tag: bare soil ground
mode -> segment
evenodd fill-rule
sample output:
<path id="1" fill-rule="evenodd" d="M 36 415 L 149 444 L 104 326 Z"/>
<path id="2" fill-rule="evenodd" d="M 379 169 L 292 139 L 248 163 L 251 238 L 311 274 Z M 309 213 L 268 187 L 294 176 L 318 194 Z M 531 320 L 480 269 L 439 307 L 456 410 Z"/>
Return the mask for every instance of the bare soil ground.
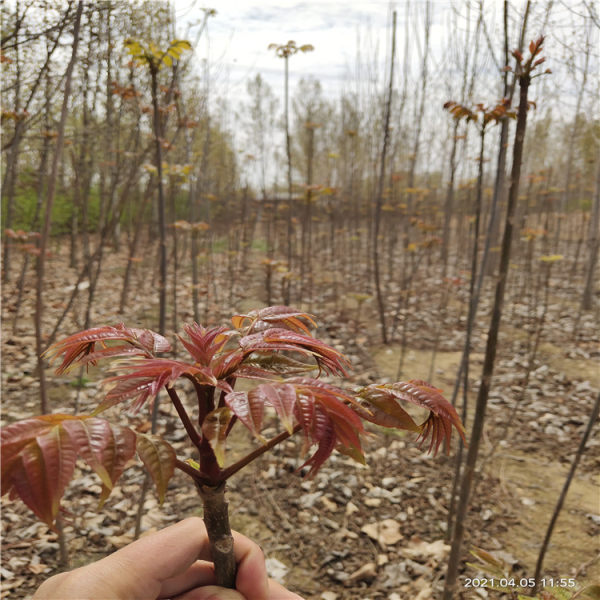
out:
<path id="1" fill-rule="evenodd" d="M 265 550 L 272 574 L 309 600 L 426 599 L 439 597 L 447 561 L 446 524 L 457 443 L 449 456 L 432 457 L 421 452 L 410 435 L 394 434 L 379 429 L 367 440 L 368 467 L 363 467 L 340 455 L 334 455 L 312 481 L 301 478 L 298 442 L 291 440 L 232 479 L 228 487 L 233 527 L 255 539 Z M 509 564 L 516 577 L 532 577 L 539 547 L 600 385 L 599 352 L 595 315 L 583 315 L 573 338 L 579 290 L 560 279 L 555 280 L 542 344 L 524 398 L 514 406 L 522 391 L 526 361 L 523 354 L 527 308 L 513 302 L 506 310 L 477 484 L 473 492 L 464 547 L 464 560 L 473 545 L 495 552 Z M 126 471 L 104 508 L 97 512 L 98 480 L 84 468 L 66 493 L 64 521 L 72 567 L 85 564 L 131 542 L 143 473 L 139 465 Z M 590 440 L 560 518 L 545 563 L 544 576 L 575 577 L 579 585 L 600 581 L 600 440 L 596 432 Z M 441 321 L 436 300 L 410 305 L 401 378 L 429 378 L 450 397 L 464 338 L 464 311 L 458 302 Z M 2 598 L 27 598 L 46 577 L 60 570 L 57 537 L 19 502 L 4 499 L 2 514 Z M 349 384 L 396 379 L 402 350 L 398 344 L 382 348 L 368 301 L 361 316 L 349 300 L 333 315 L 326 292 L 310 307 L 323 326 L 317 333 L 345 352 L 355 367 Z M 27 288 L 16 333 L 11 333 L 15 297 L 13 283 L 3 288 L 2 385 L 2 425 L 38 413 L 38 384 L 36 379 L 32 317 L 34 295 L 32 278 Z M 122 321 L 133 326 L 155 327 L 156 305 L 151 280 L 141 270 L 134 281 L 130 306 L 124 315 L 115 314 L 125 256 L 110 255 L 92 315 L 92 326 Z M 179 472 L 171 482 L 165 503 L 161 508 L 151 493 L 146 499 L 143 529 L 150 532 L 200 510 L 195 490 Z M 81 412 L 90 410 L 98 400 L 97 372 L 78 390 L 72 377 L 58 377 L 48 371 L 53 412 L 72 412 L 77 398 Z M 59 248 L 49 266 L 45 329 L 51 331 L 76 279 Z M 210 299 L 211 322 L 224 322 L 232 312 L 247 310 L 263 299 L 260 283 L 247 278 L 232 291 Z M 174 413 L 164 401 L 158 424 L 183 457 L 187 447 L 182 433 L 173 428 Z M 478 331 L 471 357 L 472 388 L 468 398 L 473 406 L 485 343 L 485 334 Z M 84 289 L 61 329 L 65 335 L 81 328 L 86 293 Z M 184 274 L 179 297 L 180 323 L 191 320 L 190 281 Z M 232 440 L 231 456 L 254 443 L 242 431 Z M 498 593 L 461 588 L 457 598 L 503 597 Z M 490 301 L 487 289 L 477 319 L 486 332 Z M 433 369 L 431 346 L 439 327 L 443 333 Z M 148 414 L 139 414 L 128 421 L 140 428 L 148 428 Z M 227 267 L 224 263 L 214 272 L 225 281 Z M 474 577 L 477 572 L 464 565 L 464 574 Z"/>

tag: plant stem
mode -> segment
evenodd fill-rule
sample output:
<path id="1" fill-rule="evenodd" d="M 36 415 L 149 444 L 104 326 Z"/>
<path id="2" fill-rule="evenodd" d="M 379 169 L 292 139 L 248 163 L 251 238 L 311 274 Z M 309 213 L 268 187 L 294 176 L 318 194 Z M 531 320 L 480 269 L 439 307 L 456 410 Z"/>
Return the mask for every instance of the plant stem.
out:
<path id="1" fill-rule="evenodd" d="M 201 471 L 196 469 L 187 463 L 176 458 L 175 466 L 183 472 L 190 476 L 197 484 L 201 484 L 209 481 L 209 477 Z"/>
<path id="2" fill-rule="evenodd" d="M 200 384 L 194 377 L 190 376 L 187 378 L 193 383 L 198 399 L 198 423 L 201 428 L 205 418 L 208 413 L 214 410 L 214 387 L 212 386 Z"/>
<path id="3" fill-rule="evenodd" d="M 204 510 L 203 517 L 207 530 L 216 575 L 217 585 L 231 589 L 235 589 L 236 567 L 233 538 L 228 517 L 228 504 L 225 500 L 225 484 L 223 483 L 216 487 L 197 484 L 197 488 L 203 504 Z"/>
<path id="4" fill-rule="evenodd" d="M 149 475 L 147 471 L 144 471 L 144 477 L 140 493 L 140 497 L 138 501 L 138 506 L 136 514 L 135 526 L 134 531 L 134 539 L 138 539 L 141 532 L 142 519 L 144 511 L 144 507 L 145 497 L 147 493 L 149 482 Z"/>
<path id="5" fill-rule="evenodd" d="M 185 429 L 192 443 L 198 448 L 200 444 L 200 436 L 192 423 L 175 389 L 165 386 L 174 406 Z"/>
<path id="6" fill-rule="evenodd" d="M 68 569 L 70 565 L 69 553 L 65 535 L 63 527 L 63 522 L 62 515 L 58 515 L 56 522 L 56 527 L 58 531 L 58 539 L 59 549 L 60 563 L 63 568 Z"/>
<path id="7" fill-rule="evenodd" d="M 210 477 L 180 460 L 176 460 L 176 467 L 190 476 L 195 482 L 203 504 L 204 512 L 203 516 L 208 533 L 213 561 L 218 585 L 235 590 L 236 565 L 233 547 L 233 539 L 229 522 L 228 511 L 228 504 L 225 500 L 225 481 L 234 474 L 261 455 L 300 430 L 301 426 L 297 424 L 291 432 L 284 431 L 226 469 L 220 471 L 217 477 L 220 482 L 217 486 L 204 484 L 202 479 L 210 479 L 214 481 L 215 477 Z M 198 449 L 202 450 L 201 443 Z"/>

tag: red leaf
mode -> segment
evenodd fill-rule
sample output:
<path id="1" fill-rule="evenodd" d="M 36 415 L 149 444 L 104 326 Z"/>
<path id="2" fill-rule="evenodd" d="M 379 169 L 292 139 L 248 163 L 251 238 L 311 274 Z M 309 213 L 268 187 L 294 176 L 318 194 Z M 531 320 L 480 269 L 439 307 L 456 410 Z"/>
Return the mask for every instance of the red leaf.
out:
<path id="1" fill-rule="evenodd" d="M 6 477 L 13 463 L 18 457 L 19 453 L 32 439 L 38 432 L 43 433 L 48 427 L 47 420 L 37 419 L 28 419 L 17 422 L 1 429 L 1 471 L 2 481 Z"/>
<path id="2" fill-rule="evenodd" d="M 119 365 L 119 370 L 125 371 L 125 373 L 106 379 L 105 384 L 115 383 L 95 412 L 97 413 L 130 398 L 136 398 L 132 409 L 137 410 L 150 398 L 154 398 L 163 386 L 172 384 L 175 380 L 184 375 L 196 380 L 201 384 L 216 385 L 217 381 L 209 368 L 202 367 L 176 360 L 159 358 L 151 359 L 142 358 Z"/>
<path id="3" fill-rule="evenodd" d="M 211 368 L 216 379 L 224 379 L 235 372 L 244 358 L 244 354 L 238 349 L 222 354 L 211 362 Z M 237 371 L 235 376 L 238 376 Z"/>
<path id="4" fill-rule="evenodd" d="M 161 386 L 156 384 L 155 378 L 126 378 L 120 375 L 120 379 L 112 378 L 106 379 L 105 382 L 111 383 L 117 380 L 116 384 L 109 390 L 104 399 L 97 407 L 94 412 L 96 415 L 104 411 L 113 406 L 131 398 L 136 398 L 134 406 L 137 411 L 150 397 L 154 397 L 158 392 Z"/>
<path id="5" fill-rule="evenodd" d="M 333 426 L 335 430 L 337 439 L 343 447 L 361 449 L 361 444 L 359 435 L 365 431 L 361 420 L 353 410 L 334 397 L 323 395 L 317 398 L 318 403 L 327 413 L 332 422 Z"/>
<path id="6" fill-rule="evenodd" d="M 312 431 L 315 417 L 315 408 L 314 399 L 311 395 L 297 394 L 296 396 L 295 411 L 295 415 L 304 433 L 307 446 L 310 442 L 310 435 Z"/>
<path id="7" fill-rule="evenodd" d="M 138 433 L 136 447 L 138 455 L 151 475 L 156 487 L 160 505 L 164 502 L 165 494 L 170 480 L 174 472 L 176 460 L 176 455 L 175 451 L 171 445 L 159 436 Z"/>
<path id="8" fill-rule="evenodd" d="M 134 344 L 138 343 L 143 348 L 151 355 L 167 352 L 171 350 L 171 346 L 167 339 L 161 335 L 151 330 L 135 328 L 127 328 L 122 324 L 117 327 L 123 328 L 131 339 L 130 343 Z"/>
<path id="9" fill-rule="evenodd" d="M 242 391 L 234 392 L 225 395 L 224 400 L 227 405 L 240 421 L 243 424 L 259 439 L 264 440 L 264 437 L 259 434 L 262 426 L 264 411 L 265 396 L 258 388 L 247 393 Z"/>
<path id="10" fill-rule="evenodd" d="M 309 476 L 313 476 L 323 463 L 329 456 L 338 443 L 341 447 L 342 451 L 364 462 L 360 436 L 364 431 L 362 421 L 355 411 L 345 403 L 349 402 L 356 403 L 355 399 L 344 391 L 330 384 L 306 378 L 299 378 L 289 381 L 296 391 L 295 415 L 305 435 L 305 445 L 318 444 L 317 451 L 303 466 L 311 465 Z M 281 386 L 273 384 L 273 388 L 277 389 Z"/>
<path id="11" fill-rule="evenodd" d="M 77 455 L 81 456 L 101 477 L 106 489 L 110 490 L 121 474 L 125 464 L 133 455 L 135 434 L 129 429 L 111 425 L 107 421 L 86 415 L 77 416 L 58 414 L 36 417 L 12 424 L 1 430 L 2 470 L 2 494 L 8 493 L 13 497 L 18 496 L 38 517 L 51 526 L 58 513 L 60 500 L 68 483 L 72 477 Z"/>
<path id="12" fill-rule="evenodd" d="M 99 418 L 92 418 L 88 419 L 66 420 L 62 424 L 64 429 L 68 432 L 78 449 L 80 455 L 85 461 L 97 474 L 100 478 L 103 484 L 110 490 L 113 486 L 113 482 L 109 474 L 103 464 L 107 446 L 113 438 L 112 431 L 113 426 L 106 420 Z"/>
<path id="13" fill-rule="evenodd" d="M 249 355 L 245 360 L 240 370 L 250 366 L 256 369 L 254 378 L 261 373 L 263 379 L 270 379 L 277 378 L 281 375 L 303 375 L 318 368 L 315 364 L 293 358 L 288 354 L 273 352 L 260 352 Z M 240 376 L 238 371 L 235 376 Z"/>
<path id="14" fill-rule="evenodd" d="M 229 338 L 237 333 L 224 327 L 206 328 L 196 323 L 184 325 L 184 330 L 190 339 L 189 342 L 180 336 L 178 336 L 183 344 L 197 362 L 205 366 L 209 366 L 214 356 L 223 349 Z"/>
<path id="15" fill-rule="evenodd" d="M 12 469 L 12 482 L 17 493 L 35 514 L 48 524 L 52 523 L 58 513 L 60 501 L 66 487 L 73 475 L 76 457 L 75 447 L 65 430 L 58 426 L 54 426 L 39 435 L 21 451 L 20 455 L 22 470 Z"/>
<path id="16" fill-rule="evenodd" d="M 106 470 L 113 486 L 122 474 L 128 462 L 135 453 L 135 449 L 136 435 L 131 429 L 117 426 L 111 424 L 110 434 L 103 452 L 103 460 L 102 464 Z M 102 506 L 110 494 L 111 486 L 103 485 L 103 489 L 100 498 L 100 506 Z"/>
<path id="17" fill-rule="evenodd" d="M 423 381 L 417 380 L 411 380 L 407 382 L 398 382 L 393 384 L 375 385 L 368 386 L 358 393 L 361 398 L 368 400 L 372 397 L 381 403 L 381 398 L 386 395 L 390 399 L 403 400 L 425 408 L 430 411 L 429 417 L 419 428 L 421 432 L 419 437 L 422 443 L 431 436 L 429 451 L 437 452 L 441 443 L 445 440 L 446 450 L 449 453 L 452 426 L 454 426 L 465 443 L 464 428 L 454 408 L 442 395 L 440 390 Z M 401 426 L 400 428 L 407 429 L 407 427 Z"/>
<path id="18" fill-rule="evenodd" d="M 296 377 L 287 381 L 299 389 L 309 389 L 317 398 L 321 395 L 325 395 L 335 397 L 343 404 L 348 403 L 357 406 L 361 405 L 354 395 L 336 386 L 316 379 Z"/>
<path id="19" fill-rule="evenodd" d="M 156 353 L 169 351 L 171 347 L 168 341 L 162 336 L 150 330 L 125 327 L 122 323 L 116 326 L 108 326 L 88 329 L 68 337 L 52 345 L 44 354 L 52 360 L 62 354 L 63 361 L 56 371 L 58 375 L 79 364 L 94 364 L 96 359 L 110 356 L 116 356 L 122 354 L 136 354 L 153 357 Z M 100 352 L 95 360 L 87 357 L 95 351 L 96 344 L 100 344 L 101 348 L 107 348 L 106 343 L 116 341 L 124 341 L 133 347 L 133 351 L 129 346 L 120 346 L 104 353 Z"/>
<path id="20" fill-rule="evenodd" d="M 316 324 L 311 315 L 283 305 L 278 305 L 252 311 L 243 315 L 236 315 L 232 318 L 232 322 L 237 329 L 241 329 L 247 321 L 250 321 L 245 331 L 246 335 L 274 327 L 285 328 L 300 333 L 310 334 L 308 327 L 303 321 L 307 321 L 316 328 Z"/>
<path id="21" fill-rule="evenodd" d="M 408 430 L 416 432 L 420 432 L 421 428 L 417 425 L 410 415 L 400 406 L 396 398 L 390 395 L 387 390 L 378 389 L 376 386 L 369 386 L 361 391 L 360 396 L 362 400 L 361 406 L 357 411 L 362 418 L 373 423 L 384 427 Z"/>
<path id="22" fill-rule="evenodd" d="M 252 364 L 243 364 L 236 369 L 235 374 L 236 378 L 241 378 L 259 380 L 269 380 L 278 377 L 277 373 L 273 373 L 272 371 L 255 366 Z"/>
<path id="23" fill-rule="evenodd" d="M 331 454 L 335 448 L 336 442 L 336 434 L 329 417 L 324 411 L 317 408 L 314 414 L 312 437 L 318 444 L 317 450 L 299 469 L 311 465 L 310 472 L 306 476 L 310 478 L 315 475 L 318 470 Z"/>
<path id="24" fill-rule="evenodd" d="M 80 366 L 94 365 L 101 359 L 121 357 L 146 356 L 146 352 L 136 347 L 120 345 L 121 346 L 114 346 L 106 347 L 91 351 L 77 359 L 77 365 Z M 63 369 L 61 365 L 56 371 L 57 375 L 70 370 L 68 367 Z"/>
<path id="25" fill-rule="evenodd" d="M 293 420 L 296 401 L 296 391 L 293 385 L 289 384 L 282 384 L 275 386 L 264 384 L 258 387 L 263 390 L 263 392 L 268 402 L 275 410 L 286 430 L 291 434 L 293 430 Z"/>
<path id="26" fill-rule="evenodd" d="M 345 367 L 349 365 L 347 359 L 339 352 L 317 339 L 288 330 L 279 328 L 273 328 L 246 336 L 239 340 L 239 345 L 247 356 L 256 351 L 290 351 L 314 357 L 319 367 L 332 374 L 346 375 Z"/>

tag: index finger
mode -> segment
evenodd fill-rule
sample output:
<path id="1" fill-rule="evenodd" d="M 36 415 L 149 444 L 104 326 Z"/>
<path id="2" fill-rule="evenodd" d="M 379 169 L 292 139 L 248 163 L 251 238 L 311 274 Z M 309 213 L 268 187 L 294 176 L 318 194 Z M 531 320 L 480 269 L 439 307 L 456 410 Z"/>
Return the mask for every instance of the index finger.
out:
<path id="1" fill-rule="evenodd" d="M 236 589 L 245 596 L 247 600 L 267 600 L 269 594 L 268 579 L 264 555 L 260 547 L 254 542 L 245 536 L 235 531 L 232 532 L 234 539 L 234 550 L 237 566 L 236 585 Z"/>

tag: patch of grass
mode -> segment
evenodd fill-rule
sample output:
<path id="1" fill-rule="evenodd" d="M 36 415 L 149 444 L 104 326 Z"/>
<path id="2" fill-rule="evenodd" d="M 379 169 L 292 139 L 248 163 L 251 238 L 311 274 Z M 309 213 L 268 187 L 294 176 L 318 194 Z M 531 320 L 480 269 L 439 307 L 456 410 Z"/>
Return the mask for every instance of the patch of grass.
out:
<path id="1" fill-rule="evenodd" d="M 81 376 L 69 382 L 69 385 L 74 388 L 77 389 L 85 388 L 91 381 L 89 378 L 84 375 Z"/>
<path id="2" fill-rule="evenodd" d="M 217 254 L 226 252 L 228 249 L 228 241 L 224 236 L 219 238 L 214 238 L 212 242 L 212 249 L 213 253 Z"/>
<path id="3" fill-rule="evenodd" d="M 265 239 L 261 238 L 256 238 L 252 240 L 251 249 L 257 251 L 261 253 L 266 254 L 267 250 L 267 244 Z"/>
<path id="4" fill-rule="evenodd" d="M 15 196 L 12 229 L 17 230 L 21 229 L 27 231 L 33 230 L 36 207 L 38 201 L 34 183 L 27 180 L 18 187 Z M 52 224 L 51 235 L 63 235 L 71 232 L 74 210 L 79 217 L 79 228 L 81 225 L 80 208 L 75 206 L 71 194 L 59 189 L 55 196 L 52 211 Z M 88 213 L 89 231 L 97 230 L 100 210 L 100 201 L 97 189 L 92 189 L 88 204 Z M 6 227 L 7 199 L 5 196 L 2 200 L 2 218 L 1 222 L 2 230 Z M 43 205 L 38 216 L 38 228 L 43 219 Z M 41 199 L 45 203 L 45 195 Z"/>

